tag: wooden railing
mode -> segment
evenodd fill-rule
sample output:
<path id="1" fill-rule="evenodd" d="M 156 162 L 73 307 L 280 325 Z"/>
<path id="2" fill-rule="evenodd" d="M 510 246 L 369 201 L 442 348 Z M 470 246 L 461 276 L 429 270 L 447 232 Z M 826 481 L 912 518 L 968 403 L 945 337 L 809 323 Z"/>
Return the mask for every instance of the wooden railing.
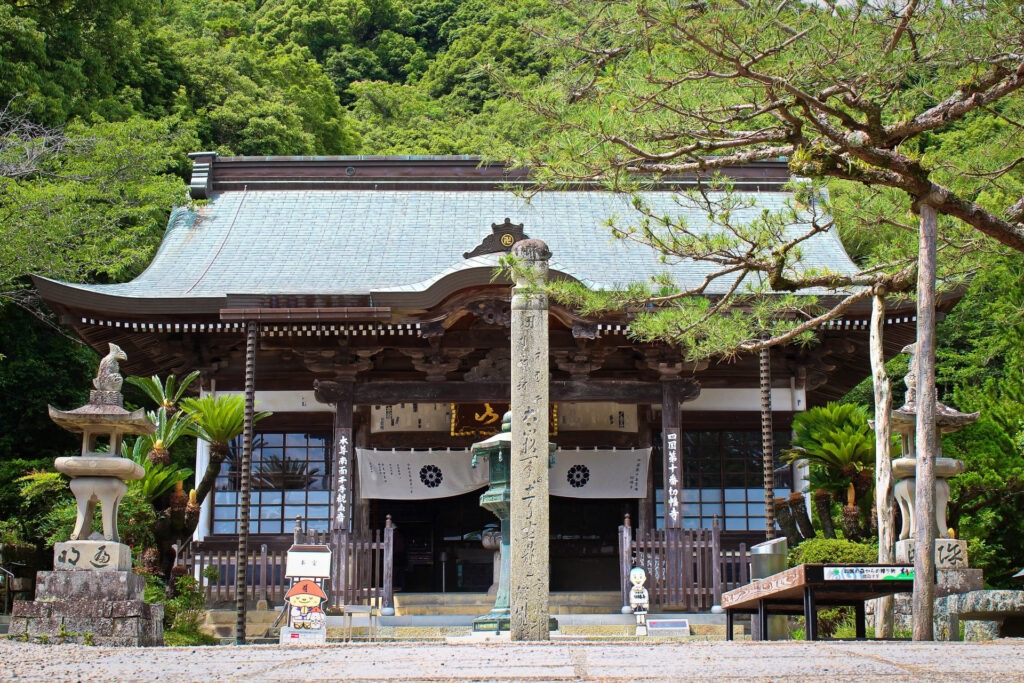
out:
<path id="1" fill-rule="evenodd" d="M 633 566 L 643 567 L 647 574 L 647 587 L 651 610 L 692 612 L 710 610 L 712 606 L 719 604 L 722 592 L 749 582 L 749 559 L 745 545 L 741 544 L 739 550 L 723 552 L 721 548 L 720 530 L 716 521 L 711 529 L 661 529 L 642 531 L 634 535 L 628 514 L 619 532 L 620 575 L 623 605 L 628 605 L 629 573 Z"/>
<path id="2" fill-rule="evenodd" d="M 338 609 L 347 604 L 370 604 L 382 607 L 393 607 L 392 572 L 393 546 L 393 528 L 389 515 L 385 528 L 362 536 L 346 531 L 325 532 L 296 530 L 293 541 L 298 544 L 328 545 L 332 551 L 331 578 L 324 584 L 328 594 L 328 607 Z M 177 560 L 189 574 L 198 577 L 204 588 L 208 606 L 235 601 L 236 552 L 197 541 L 186 545 L 178 553 Z M 291 580 L 286 578 L 287 549 L 270 549 L 264 543 L 257 549 L 247 557 L 246 578 L 246 600 L 262 601 L 271 606 L 282 604 Z M 209 573 L 209 567 L 217 570 Z"/>

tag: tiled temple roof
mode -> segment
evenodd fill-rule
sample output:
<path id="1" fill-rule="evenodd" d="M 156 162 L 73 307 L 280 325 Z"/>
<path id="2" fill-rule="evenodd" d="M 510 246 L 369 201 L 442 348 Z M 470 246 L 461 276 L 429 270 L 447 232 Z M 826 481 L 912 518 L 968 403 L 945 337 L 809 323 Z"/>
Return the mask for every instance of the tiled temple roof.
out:
<path id="1" fill-rule="evenodd" d="M 522 225 L 525 236 L 545 240 L 552 252 L 550 269 L 581 281 L 595 289 L 613 289 L 669 271 L 681 286 L 696 286 L 712 268 L 706 263 L 663 263 L 652 249 L 612 238 L 607 223 L 613 217 L 620 226 L 641 219 L 627 196 L 599 190 L 543 191 L 527 199 L 497 187 L 450 189 L 450 182 L 433 186 L 418 175 L 415 184 L 380 183 L 389 189 L 330 187 L 322 189 L 280 181 L 250 182 L 236 190 L 229 182 L 208 184 L 209 200 L 193 209 L 176 209 L 157 254 L 146 271 L 128 283 L 108 285 L 73 285 L 36 278 L 46 299 L 78 298 L 83 305 L 121 307 L 141 302 L 162 302 L 161 306 L 223 305 L 230 295 L 330 295 L 363 297 L 372 305 L 388 305 L 404 297 L 428 307 L 458 287 L 488 283 L 500 254 L 469 255 L 504 221 Z M 802 246 L 801 269 L 825 268 L 845 274 L 856 270 L 834 231 L 814 236 Z M 655 215 L 681 216 L 694 229 L 712 230 L 703 211 L 677 203 L 675 191 L 661 190 L 642 193 Z M 732 211 L 737 220 L 753 219 L 763 211 L 783 210 L 793 196 L 773 185 L 739 190 L 754 206 Z M 805 222 L 788 227 L 787 235 L 794 236 L 808 229 Z M 393 160 L 407 169 L 416 167 L 417 159 Z M 709 288 L 708 294 L 721 293 L 728 284 L 724 281 Z M 461 165 L 472 168 L 476 161 L 461 159 Z M 273 159 L 264 161 L 264 167 L 273 168 Z M 447 160 L 458 169 L 459 160 Z"/>

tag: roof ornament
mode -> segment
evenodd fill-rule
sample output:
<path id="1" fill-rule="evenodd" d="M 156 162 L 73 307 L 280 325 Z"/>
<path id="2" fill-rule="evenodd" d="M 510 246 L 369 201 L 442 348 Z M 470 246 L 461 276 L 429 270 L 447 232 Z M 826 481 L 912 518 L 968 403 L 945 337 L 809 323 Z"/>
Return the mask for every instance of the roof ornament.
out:
<path id="1" fill-rule="evenodd" d="M 510 252 L 513 245 L 520 240 L 528 239 L 524 232 L 524 224 L 513 224 L 507 216 L 502 224 L 492 223 L 492 234 L 485 237 L 477 247 L 471 251 L 464 253 L 463 257 L 467 259 L 486 254 L 504 252 Z"/>
<path id="2" fill-rule="evenodd" d="M 119 372 L 119 361 L 128 360 L 125 353 L 117 344 L 109 343 L 109 352 L 100 362 L 96 376 L 93 380 L 94 391 L 90 392 L 90 403 L 99 404 L 122 405 L 120 392 L 124 380 Z"/>

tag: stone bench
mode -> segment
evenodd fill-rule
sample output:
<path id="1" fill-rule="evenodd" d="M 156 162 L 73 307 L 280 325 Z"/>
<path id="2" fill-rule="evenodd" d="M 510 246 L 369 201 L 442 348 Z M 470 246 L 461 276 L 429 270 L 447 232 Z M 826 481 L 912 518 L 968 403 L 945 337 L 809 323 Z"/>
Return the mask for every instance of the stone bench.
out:
<path id="1" fill-rule="evenodd" d="M 1019 634 L 1024 626 L 1024 591 L 1008 590 L 977 590 L 968 592 L 950 595 L 936 599 L 934 616 L 935 628 L 935 636 L 937 640 L 960 640 L 960 621 L 977 621 L 984 622 L 965 629 L 968 640 L 985 640 Z"/>

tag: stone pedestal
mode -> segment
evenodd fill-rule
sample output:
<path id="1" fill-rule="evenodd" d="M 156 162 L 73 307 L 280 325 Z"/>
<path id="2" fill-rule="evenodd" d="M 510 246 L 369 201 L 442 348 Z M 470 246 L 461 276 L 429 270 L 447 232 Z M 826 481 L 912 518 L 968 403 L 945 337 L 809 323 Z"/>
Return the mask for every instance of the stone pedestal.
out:
<path id="1" fill-rule="evenodd" d="M 983 584 L 983 570 L 977 569 L 961 568 L 963 569 L 937 569 L 936 574 L 936 580 L 935 593 L 937 610 L 940 601 L 947 596 L 982 590 Z M 913 622 L 912 597 L 910 593 L 899 593 L 894 596 L 894 622 L 896 630 L 908 632 L 912 630 Z M 937 627 L 935 631 L 937 638 L 940 633 Z M 935 619 L 939 619 L 937 611 Z"/>
<path id="2" fill-rule="evenodd" d="M 65 571 L 37 572 L 36 601 L 15 601 L 8 634 L 12 638 L 40 642 L 70 642 L 83 644 L 123 646 L 154 646 L 163 644 L 163 606 L 143 602 L 144 578 L 129 571 L 106 570 L 102 571 Z"/>
<path id="3" fill-rule="evenodd" d="M 965 570 L 968 566 L 967 541 L 953 538 L 936 538 L 934 542 L 935 566 L 936 570 Z M 898 541 L 895 545 L 895 563 L 900 564 L 913 564 L 915 560 L 915 539 L 910 538 Z"/>
<path id="4" fill-rule="evenodd" d="M 68 541 L 54 544 L 54 569 L 62 571 L 117 571 L 126 572 L 131 570 L 132 562 L 131 548 L 123 543 L 109 541 Z"/>

